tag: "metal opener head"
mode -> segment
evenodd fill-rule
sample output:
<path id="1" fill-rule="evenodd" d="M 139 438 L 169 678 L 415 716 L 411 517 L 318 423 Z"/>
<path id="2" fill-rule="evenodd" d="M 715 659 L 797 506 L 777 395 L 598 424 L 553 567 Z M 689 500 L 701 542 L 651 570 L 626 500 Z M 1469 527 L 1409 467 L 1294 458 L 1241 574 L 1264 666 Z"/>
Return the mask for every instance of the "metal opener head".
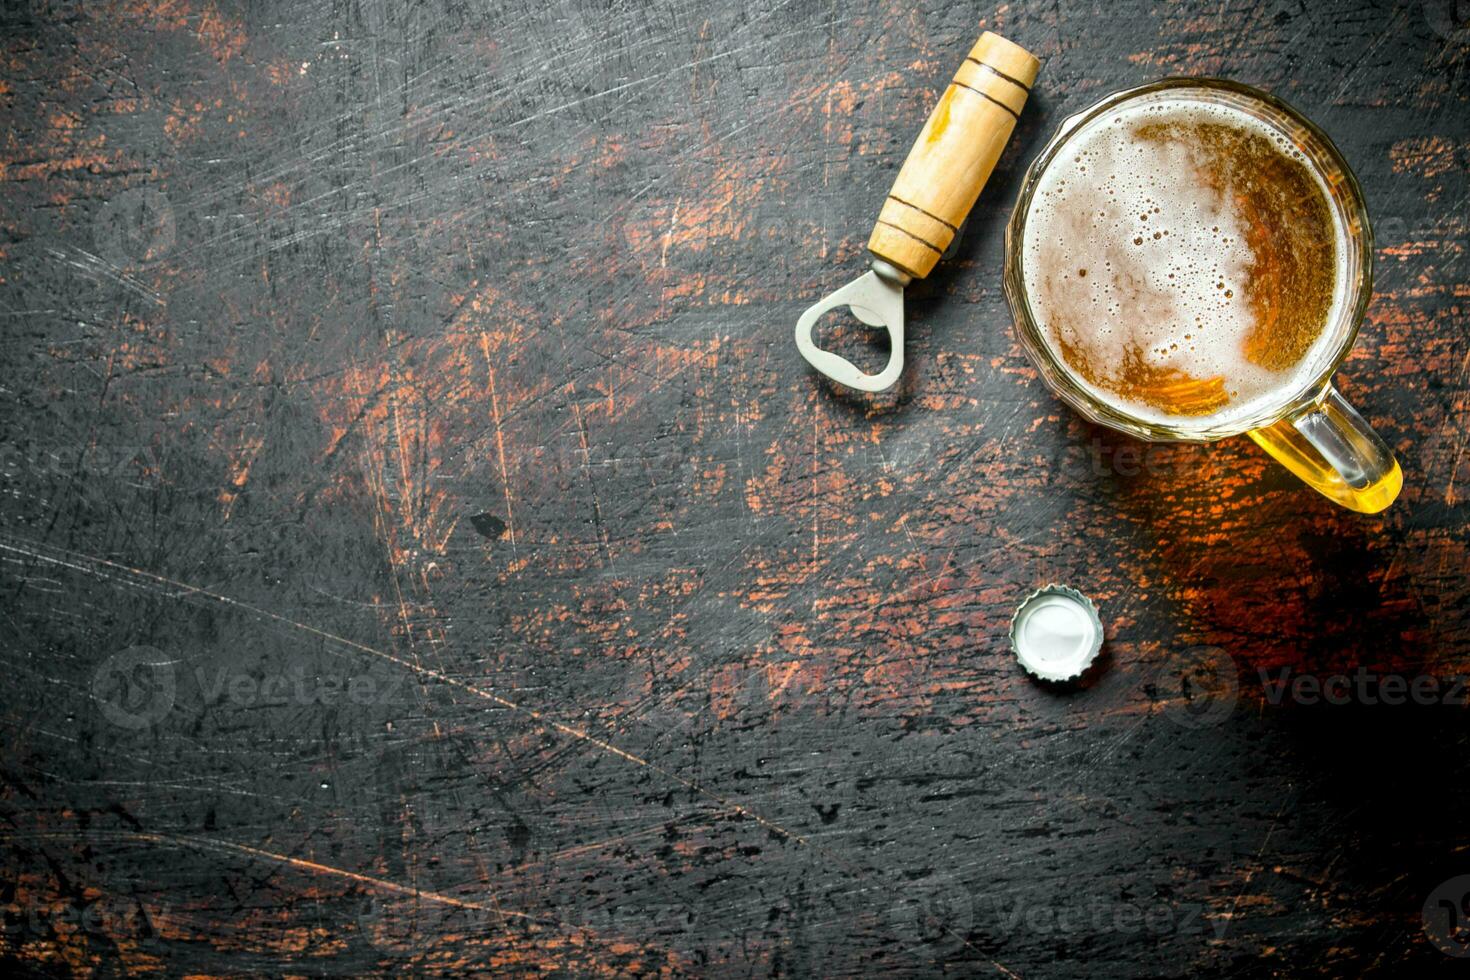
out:
<path id="1" fill-rule="evenodd" d="M 795 338 L 799 352 L 819 372 L 844 385 L 867 392 L 883 391 L 893 385 L 903 370 L 904 358 L 904 324 L 903 289 L 912 278 L 882 259 L 873 258 L 868 272 L 822 299 L 805 311 L 796 323 Z M 818 347 L 813 338 L 813 328 L 824 314 L 845 304 L 859 320 L 872 327 L 884 327 L 888 330 L 891 348 L 888 364 L 877 374 L 866 374 L 843 357 Z"/>

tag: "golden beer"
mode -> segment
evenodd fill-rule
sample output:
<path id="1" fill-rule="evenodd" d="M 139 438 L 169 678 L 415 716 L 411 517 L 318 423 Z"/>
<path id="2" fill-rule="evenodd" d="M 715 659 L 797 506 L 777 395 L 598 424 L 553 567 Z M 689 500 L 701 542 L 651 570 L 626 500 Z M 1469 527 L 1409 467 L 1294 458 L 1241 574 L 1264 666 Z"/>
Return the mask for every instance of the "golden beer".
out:
<path id="1" fill-rule="evenodd" d="M 1005 287 L 1022 346 L 1057 397 L 1093 421 L 1148 441 L 1210 441 L 1244 433 L 1301 479 L 1340 505 L 1365 513 L 1381 512 L 1398 496 L 1403 476 L 1391 450 L 1331 384 L 1332 375 L 1350 351 L 1372 293 L 1372 235 L 1361 187 L 1331 139 L 1296 110 L 1267 93 L 1223 79 L 1172 78 L 1118 92 L 1066 120 L 1030 167 L 1007 229 Z"/>
<path id="2" fill-rule="evenodd" d="M 1288 137 L 1239 109 L 1182 95 L 1121 108 L 1089 124 L 1048 167 L 1035 191 L 1024 240 L 1026 280 L 1033 316 L 1062 361 L 1103 399 L 1142 417 L 1210 416 L 1217 422 L 1248 409 L 1290 381 L 1331 321 L 1338 289 L 1339 228 L 1324 184 Z"/>

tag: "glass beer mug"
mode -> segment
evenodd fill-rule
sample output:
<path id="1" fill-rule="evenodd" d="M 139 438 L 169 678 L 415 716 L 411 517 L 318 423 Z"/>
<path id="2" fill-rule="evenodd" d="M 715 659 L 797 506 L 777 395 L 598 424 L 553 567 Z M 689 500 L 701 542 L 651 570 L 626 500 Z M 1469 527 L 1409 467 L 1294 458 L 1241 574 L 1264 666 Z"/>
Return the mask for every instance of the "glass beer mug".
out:
<path id="1" fill-rule="evenodd" d="M 1345 507 L 1368 514 L 1383 511 L 1398 495 L 1403 475 L 1391 451 L 1331 384 L 1331 376 L 1352 347 L 1371 294 L 1372 235 L 1360 186 L 1330 138 L 1292 108 L 1266 93 L 1225 80 L 1175 78 L 1116 93 L 1065 121 L 1029 169 L 1007 229 L 1005 287 L 1023 346 L 1049 386 L 1062 400 L 1095 422 L 1148 441 L 1209 441 L 1244 433 L 1311 487 Z"/>

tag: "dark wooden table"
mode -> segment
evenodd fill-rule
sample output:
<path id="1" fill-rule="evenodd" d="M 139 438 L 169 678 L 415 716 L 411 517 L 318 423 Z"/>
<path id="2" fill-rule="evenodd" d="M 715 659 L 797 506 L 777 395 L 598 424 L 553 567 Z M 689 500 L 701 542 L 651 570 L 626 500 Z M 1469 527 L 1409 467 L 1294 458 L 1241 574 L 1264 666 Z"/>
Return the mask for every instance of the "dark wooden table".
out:
<path id="1" fill-rule="evenodd" d="M 1470 502 L 1467 226 L 1470 40 L 1462 2 L 912 3 L 275 0 L 17 0 L 0 14 L 0 276 L 1 908 L 4 969 L 36 975 L 389 973 L 1096 976 L 1465 976 L 1470 855 Z M 1151 448 L 1086 425 L 1052 398 L 1018 347 L 1000 287 L 1003 224 L 1025 165 L 1065 115 L 1120 87 L 1174 73 L 1225 75 L 1272 90 L 1325 126 L 1363 179 L 1377 230 L 1375 301 L 1339 383 L 1403 459 L 1403 498 L 1381 518 L 1356 517 L 1305 490 L 1247 441 Z M 909 294 L 909 367 L 896 394 L 857 400 L 817 383 L 790 340 L 800 310 L 858 272 L 875 209 L 931 104 L 982 26 L 1005 33 L 1046 60 L 1037 91 L 954 259 Z M 1050 689 L 1021 673 L 1004 640 L 1017 601 L 1051 579 L 1076 585 L 1099 603 L 1108 638 L 1100 668 L 1078 688 Z M 833 341 L 882 362 L 851 329 Z"/>

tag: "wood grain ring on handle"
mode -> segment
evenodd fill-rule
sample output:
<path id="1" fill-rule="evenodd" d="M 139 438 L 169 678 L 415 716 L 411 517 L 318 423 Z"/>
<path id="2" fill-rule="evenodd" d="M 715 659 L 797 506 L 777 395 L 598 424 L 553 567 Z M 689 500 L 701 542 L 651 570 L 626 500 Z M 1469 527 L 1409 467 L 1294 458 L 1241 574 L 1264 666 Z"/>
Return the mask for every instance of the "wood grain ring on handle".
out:
<path id="1" fill-rule="evenodd" d="M 880 217 L 875 224 L 888 227 L 941 256 L 944 252 L 942 248 L 901 226 L 893 222 L 884 219 Z"/>
<path id="2" fill-rule="evenodd" d="M 1015 119 L 1019 120 L 1019 112 L 1004 102 L 988 93 L 956 79 L 951 84 L 974 93 L 988 100 L 1001 108 L 1011 115 Z"/>
<path id="3" fill-rule="evenodd" d="M 952 83 L 983 96 L 999 104 L 1014 117 L 1018 118 L 1026 103 L 1029 93 L 1027 89 L 986 65 L 968 57 L 956 72 Z"/>
<path id="4" fill-rule="evenodd" d="M 941 255 L 955 237 L 957 230 L 955 226 L 929 211 L 891 193 L 884 202 L 877 222 L 902 232 L 909 238 L 922 243 L 926 247 Z"/>
<path id="5" fill-rule="evenodd" d="M 918 212 L 936 222 L 946 228 L 953 233 L 958 233 L 958 227 L 918 205 L 890 193 L 888 197 L 899 204 Z"/>
<path id="6" fill-rule="evenodd" d="M 1029 93 L 1031 89 L 1029 85 L 990 65 L 971 56 L 967 56 L 965 60 L 972 63 L 1005 80 L 1021 88 Z"/>

